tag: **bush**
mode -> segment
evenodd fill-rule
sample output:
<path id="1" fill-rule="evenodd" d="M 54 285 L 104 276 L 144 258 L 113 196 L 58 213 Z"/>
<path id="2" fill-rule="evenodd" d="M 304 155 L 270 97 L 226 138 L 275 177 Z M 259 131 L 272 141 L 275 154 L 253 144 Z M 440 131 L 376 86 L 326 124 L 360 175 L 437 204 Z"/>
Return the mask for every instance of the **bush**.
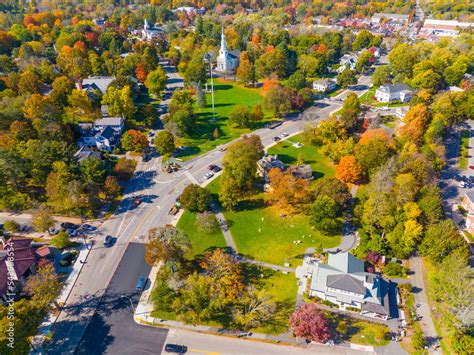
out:
<path id="1" fill-rule="evenodd" d="M 68 236 L 66 232 L 62 231 L 50 240 L 50 244 L 58 248 L 59 249 L 63 249 L 74 245 L 74 243 L 70 241 Z"/>
<path id="2" fill-rule="evenodd" d="M 118 177 L 122 180 L 126 180 L 130 179 L 133 175 L 134 172 L 137 165 L 137 162 L 134 160 L 124 158 L 120 158 L 117 162 L 115 166 L 114 170 Z"/>
<path id="3" fill-rule="evenodd" d="M 425 341 L 423 337 L 423 334 L 421 330 L 418 325 L 418 327 L 416 327 L 414 335 L 412 336 L 411 343 L 412 347 L 417 350 L 423 350 L 425 345 Z"/>
<path id="4" fill-rule="evenodd" d="M 6 220 L 4 223 L 4 230 L 8 232 L 18 232 L 20 229 L 20 224 L 17 222 L 13 220 Z"/>
<path id="5" fill-rule="evenodd" d="M 202 231 L 207 234 L 211 234 L 218 231 L 219 229 L 219 224 L 215 215 L 211 212 L 205 211 L 207 212 L 199 213 L 197 214 L 196 223 L 197 227 Z"/>
<path id="6" fill-rule="evenodd" d="M 383 273 L 391 277 L 406 277 L 408 273 L 408 269 L 400 264 L 392 262 L 389 262 L 383 269 Z"/>

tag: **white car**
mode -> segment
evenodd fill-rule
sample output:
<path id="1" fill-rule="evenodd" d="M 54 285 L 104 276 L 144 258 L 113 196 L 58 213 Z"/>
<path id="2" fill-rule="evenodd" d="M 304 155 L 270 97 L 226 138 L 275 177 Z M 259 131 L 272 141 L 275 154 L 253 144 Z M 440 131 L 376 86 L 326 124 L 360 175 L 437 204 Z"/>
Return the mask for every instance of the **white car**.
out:
<path id="1" fill-rule="evenodd" d="M 290 135 L 286 132 L 282 133 L 281 136 L 285 138 L 289 136 Z"/>
<path id="2" fill-rule="evenodd" d="M 205 173 L 204 178 L 207 180 L 213 177 L 214 175 L 214 173 L 210 172 L 206 174 Z"/>

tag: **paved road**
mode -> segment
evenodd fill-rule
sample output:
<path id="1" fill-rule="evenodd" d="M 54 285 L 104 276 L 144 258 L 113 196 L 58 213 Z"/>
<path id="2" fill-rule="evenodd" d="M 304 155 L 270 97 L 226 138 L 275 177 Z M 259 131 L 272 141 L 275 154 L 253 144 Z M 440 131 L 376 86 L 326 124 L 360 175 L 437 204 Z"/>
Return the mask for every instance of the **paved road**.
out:
<path id="1" fill-rule="evenodd" d="M 145 254 L 145 245 L 141 243 L 130 243 L 118 267 L 115 272 L 109 285 L 106 294 L 101 301 L 96 312 L 87 328 L 76 353 L 89 355 L 106 353 L 111 354 L 156 354 L 163 346 L 168 330 L 163 328 L 141 326 L 134 322 L 132 304 L 134 308 L 138 302 L 138 295 L 135 289 L 139 275 L 149 275 L 150 267 L 145 263 L 135 262 L 143 259 Z"/>
<path id="2" fill-rule="evenodd" d="M 168 212 L 174 204 L 176 199 L 187 185 L 192 182 L 204 183 L 204 175 L 207 171 L 207 166 L 211 164 L 221 164 L 224 153 L 218 150 L 214 150 L 182 164 L 183 170 L 170 174 L 161 173 L 158 159 L 154 158 L 145 163 L 140 162 L 135 175 L 126 188 L 122 202 L 114 215 L 101 226 L 94 245 L 65 305 L 65 308 L 75 308 L 77 312 L 69 313 L 62 310 L 53 328 L 53 337 L 47 349 L 57 349 L 59 345 L 64 353 L 72 353 L 79 343 L 100 299 L 103 295 L 130 242 L 146 242 L 146 236 L 150 228 L 170 223 L 172 219 Z M 290 119 L 274 130 L 264 128 L 253 133 L 260 135 L 264 147 L 274 144 L 273 137 L 286 132 L 291 135 L 302 131 L 308 122 L 321 118 L 328 117 L 330 113 L 339 109 L 342 104 L 341 100 L 347 96 L 347 92 L 343 92 L 335 99 L 315 102 L 315 106 L 308 115 L 302 115 L 304 119 Z M 358 86 L 351 88 L 360 95 L 367 90 L 370 83 L 370 77 L 362 77 Z M 101 245 L 106 234 L 116 237 L 116 242 L 113 248 L 105 248 Z M 182 86 L 182 82 L 175 73 L 169 72 L 171 86 Z M 138 207 L 132 208 L 132 202 L 136 194 L 142 196 L 143 201 Z M 143 258 L 133 262 L 138 263 L 144 263 Z M 168 66 L 164 69 L 170 70 Z"/>
<path id="3" fill-rule="evenodd" d="M 200 355 L 204 354 L 213 355 L 227 354 L 232 355 L 242 354 L 249 355 L 253 354 L 258 355 L 279 355 L 302 354 L 307 354 L 313 352 L 327 354 L 362 354 L 362 352 L 344 348 L 339 348 L 316 345 L 311 345 L 306 349 L 299 348 L 252 341 L 247 341 L 238 339 L 199 333 L 176 329 L 173 329 L 168 332 L 167 342 L 187 346 L 188 350 L 185 354 L 194 355 Z M 168 354 L 162 350 L 163 355 Z"/>

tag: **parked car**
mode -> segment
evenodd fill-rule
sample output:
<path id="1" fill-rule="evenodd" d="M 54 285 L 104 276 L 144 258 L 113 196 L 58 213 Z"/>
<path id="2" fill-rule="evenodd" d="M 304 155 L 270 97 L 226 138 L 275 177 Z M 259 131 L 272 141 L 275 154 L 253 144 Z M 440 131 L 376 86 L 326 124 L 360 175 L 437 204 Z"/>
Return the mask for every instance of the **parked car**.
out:
<path id="1" fill-rule="evenodd" d="M 212 171 L 217 173 L 218 172 L 222 170 L 222 168 L 214 164 L 212 164 L 208 166 L 208 169 Z"/>
<path id="2" fill-rule="evenodd" d="M 77 230 L 73 229 L 67 229 L 63 230 L 68 234 L 69 237 L 74 237 L 78 235 L 78 234 Z"/>
<path id="3" fill-rule="evenodd" d="M 277 136 L 272 139 L 276 142 L 277 142 L 281 140 L 281 138 Z"/>
<path id="4" fill-rule="evenodd" d="M 112 244 L 112 237 L 111 235 L 107 235 L 104 240 L 103 245 L 106 247 L 110 247 Z"/>
<path id="5" fill-rule="evenodd" d="M 166 344 L 165 347 L 165 351 L 169 353 L 174 353 L 183 354 L 187 352 L 187 347 L 183 345 L 171 344 Z"/>
<path id="6" fill-rule="evenodd" d="M 135 207 L 139 205 L 141 203 L 141 199 L 139 198 L 135 198 L 133 202 L 133 206 L 135 206 Z"/>
<path id="7" fill-rule="evenodd" d="M 214 173 L 210 172 L 206 174 L 205 173 L 204 178 L 207 180 L 213 177 L 214 175 Z"/>
<path id="8" fill-rule="evenodd" d="M 221 146 L 217 149 L 222 152 L 223 152 L 227 150 L 227 147 L 225 146 Z"/>
<path id="9" fill-rule="evenodd" d="M 61 228 L 66 229 L 78 229 L 79 227 L 80 226 L 73 223 L 68 222 L 64 222 L 60 224 Z"/>
<path id="10" fill-rule="evenodd" d="M 281 134 L 281 136 L 286 138 L 287 137 L 290 135 L 286 132 L 285 132 Z"/>
<path id="11" fill-rule="evenodd" d="M 145 276 L 141 276 L 137 282 L 136 291 L 141 292 L 144 288 L 146 284 L 147 278 Z"/>
<path id="12" fill-rule="evenodd" d="M 48 231 L 49 234 L 52 235 L 57 235 L 59 232 L 59 230 L 54 228 L 49 228 Z"/>

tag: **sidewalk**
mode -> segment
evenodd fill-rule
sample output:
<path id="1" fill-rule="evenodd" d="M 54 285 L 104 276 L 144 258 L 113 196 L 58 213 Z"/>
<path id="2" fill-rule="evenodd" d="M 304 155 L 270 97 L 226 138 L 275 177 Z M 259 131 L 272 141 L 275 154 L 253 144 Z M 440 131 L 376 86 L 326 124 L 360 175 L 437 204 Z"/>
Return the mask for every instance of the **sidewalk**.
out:
<path id="1" fill-rule="evenodd" d="M 73 269 L 64 283 L 63 287 L 57 301 L 57 302 L 61 308 L 67 300 L 81 271 L 92 248 L 92 243 L 83 244 L 83 245 L 76 260 L 73 265 Z M 38 328 L 38 334 L 32 338 L 32 344 L 37 351 L 31 351 L 32 354 L 39 353 L 43 353 L 42 346 L 51 330 L 52 326 L 56 321 L 60 313 L 59 311 L 52 311 L 45 318 Z"/>

